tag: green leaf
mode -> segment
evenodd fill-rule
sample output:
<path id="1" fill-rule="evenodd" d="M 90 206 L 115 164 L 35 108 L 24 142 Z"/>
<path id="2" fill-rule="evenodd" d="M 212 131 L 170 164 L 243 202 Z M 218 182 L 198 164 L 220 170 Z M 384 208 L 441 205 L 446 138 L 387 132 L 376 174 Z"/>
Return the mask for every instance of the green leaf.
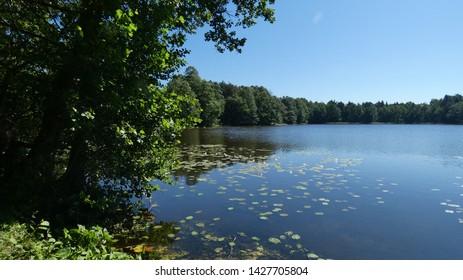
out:
<path id="1" fill-rule="evenodd" d="M 47 221 L 41 221 L 40 226 L 43 227 L 49 227 L 50 225 L 51 224 Z"/>
<path id="2" fill-rule="evenodd" d="M 116 19 L 119 20 L 122 18 L 123 12 L 121 9 L 117 9 L 119 10 L 116 10 Z"/>
<path id="3" fill-rule="evenodd" d="M 78 34 L 80 37 L 84 37 L 84 34 L 81 26 L 76 26 L 76 31 L 77 29 Z"/>

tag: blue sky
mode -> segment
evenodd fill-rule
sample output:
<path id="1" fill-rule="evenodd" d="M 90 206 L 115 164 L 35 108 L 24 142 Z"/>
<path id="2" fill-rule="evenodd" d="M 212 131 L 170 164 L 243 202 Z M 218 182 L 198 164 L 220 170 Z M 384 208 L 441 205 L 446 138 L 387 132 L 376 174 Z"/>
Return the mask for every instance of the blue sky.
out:
<path id="1" fill-rule="evenodd" d="M 203 79 L 228 82 L 238 85 L 258 85 L 266 87 L 276 96 L 304 97 L 309 100 L 326 102 L 330 100 L 360 102 L 370 101 L 401 102 L 411 101 L 417 103 L 429 102 L 433 98 L 440 98 L 447 94 L 463 93 L 463 0 L 394 0 L 380 1 L 358 0 L 277 0 L 275 7 L 277 21 L 273 24 L 262 22 L 249 29 L 238 30 L 238 34 L 248 39 L 242 53 L 217 53 L 212 43 L 204 42 L 202 33 L 192 36 L 186 45 L 192 52 L 187 57 L 188 65 L 196 67 Z"/>

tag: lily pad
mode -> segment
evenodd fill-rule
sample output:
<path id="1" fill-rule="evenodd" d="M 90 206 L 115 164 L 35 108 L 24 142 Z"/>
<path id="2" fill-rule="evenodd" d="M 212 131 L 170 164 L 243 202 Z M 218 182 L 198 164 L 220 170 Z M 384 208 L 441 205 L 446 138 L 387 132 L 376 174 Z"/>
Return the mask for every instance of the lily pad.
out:
<path id="1" fill-rule="evenodd" d="M 296 240 L 300 239 L 300 235 L 296 234 L 295 234 L 290 237 L 295 240 Z"/>
<path id="2" fill-rule="evenodd" d="M 189 220 L 193 219 L 193 216 L 188 216 L 184 219 Z"/>
<path id="3" fill-rule="evenodd" d="M 277 238 L 272 237 L 268 239 L 268 241 L 274 244 L 279 244 L 282 242 Z"/>
<path id="4" fill-rule="evenodd" d="M 192 230 L 191 235 L 196 236 L 198 235 L 198 232 L 197 231 L 193 231 Z"/>
<path id="5" fill-rule="evenodd" d="M 197 228 L 198 227 L 202 227 L 201 228 L 205 226 L 205 224 L 201 222 L 202 223 L 196 223 Z"/>
<path id="6" fill-rule="evenodd" d="M 319 257 L 319 256 L 313 253 L 309 253 L 308 255 L 307 253 L 307 257 L 310 259 L 318 259 Z"/>

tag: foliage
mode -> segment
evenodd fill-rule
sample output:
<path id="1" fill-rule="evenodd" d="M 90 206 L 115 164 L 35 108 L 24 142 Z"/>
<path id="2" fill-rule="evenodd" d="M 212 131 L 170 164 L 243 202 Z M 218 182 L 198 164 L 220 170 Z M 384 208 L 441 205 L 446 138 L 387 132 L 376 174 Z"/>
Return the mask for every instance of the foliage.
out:
<path id="1" fill-rule="evenodd" d="M 81 225 L 73 229 L 64 229 L 63 235 L 59 238 L 55 239 L 50 232 L 50 224 L 46 221 L 41 221 L 37 226 L 29 228 L 26 224 L 15 223 L 10 225 L 3 225 L 0 231 L 0 259 L 41 259 L 104 260 L 112 260 L 133 259 L 135 257 L 119 251 L 112 246 L 113 241 L 111 236 L 106 229 L 97 226 L 89 229 Z"/>
<path id="2" fill-rule="evenodd" d="M 37 210 L 41 216 L 62 224 L 93 223 L 91 212 L 106 213 L 108 217 L 116 216 L 115 212 L 134 197 L 149 196 L 155 188 L 152 184 L 153 179 L 169 180 L 169 171 L 175 164 L 174 157 L 176 140 L 181 131 L 197 122 L 198 100 L 203 108 L 201 115 L 207 125 L 215 124 L 222 105 L 218 88 L 203 83 L 203 95 L 180 94 L 177 86 L 167 90 L 162 84 L 185 63 L 184 58 L 189 51 L 183 47 L 189 35 L 204 27 L 206 40 L 214 42 L 218 50 L 240 51 L 246 40 L 237 36 L 235 28 L 246 28 L 256 24 L 258 17 L 273 23 L 273 0 L 188 1 L 184 0 L 154 1 L 124 0 L 73 0 L 29 1 L 15 0 L 0 2 L 0 203 L 3 211 L 8 210 L 12 213 L 23 212 L 25 217 L 30 217 L 30 213 Z M 191 115 L 185 108 L 193 108 Z"/>
<path id="3" fill-rule="evenodd" d="M 206 114 L 202 115 L 203 121 L 200 126 L 217 125 L 220 118 L 220 125 L 255 125 L 292 124 L 341 122 L 360 123 L 366 124 L 375 122 L 392 123 L 448 123 L 459 124 L 463 123 L 463 97 L 459 94 L 452 96 L 447 95 L 442 99 L 434 99 L 428 104 L 416 104 L 412 102 L 388 104 L 382 101 L 377 103 L 367 102 L 356 104 L 352 102 L 345 103 L 332 100 L 327 103 L 309 101 L 304 98 L 295 98 L 287 96 L 279 98 L 271 94 L 269 90 L 261 86 L 241 86 L 202 80 L 194 67 L 188 67 L 184 75 L 179 75 L 170 82 L 177 83 L 179 79 L 187 83 L 182 87 L 178 87 L 177 91 L 194 98 L 202 94 L 202 100 L 199 104 L 200 108 L 194 108 L 195 113 L 199 110 L 208 111 L 214 117 L 207 120 Z M 213 88 L 218 86 L 221 91 L 214 94 L 204 95 L 202 88 Z"/>

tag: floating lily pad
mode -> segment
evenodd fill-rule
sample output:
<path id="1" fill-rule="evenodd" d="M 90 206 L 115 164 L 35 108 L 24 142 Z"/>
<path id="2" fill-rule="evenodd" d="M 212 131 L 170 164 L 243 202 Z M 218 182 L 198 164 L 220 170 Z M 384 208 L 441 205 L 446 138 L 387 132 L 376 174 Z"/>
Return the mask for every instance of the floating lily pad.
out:
<path id="1" fill-rule="evenodd" d="M 222 252 L 223 250 L 223 248 L 219 247 L 218 247 L 213 250 L 218 254 Z"/>
<path id="2" fill-rule="evenodd" d="M 254 236 L 250 238 L 253 240 L 256 241 L 260 241 L 260 238 Z"/>
<path id="3" fill-rule="evenodd" d="M 313 253 L 309 253 L 308 255 L 307 253 L 307 257 L 310 259 L 318 259 L 319 257 L 319 256 Z"/>
<path id="4" fill-rule="evenodd" d="M 268 239 L 268 241 L 274 244 L 279 244 L 282 242 L 277 238 L 272 237 Z"/>
<path id="5" fill-rule="evenodd" d="M 212 219 L 214 220 L 212 221 L 218 221 L 222 218 L 217 217 Z"/>
<path id="6" fill-rule="evenodd" d="M 168 234 L 167 237 L 171 239 L 175 239 L 176 235 L 175 237 L 175 234 Z"/>
<path id="7" fill-rule="evenodd" d="M 230 242 L 228 243 L 230 247 L 234 247 L 236 244 L 234 242 Z"/>
<path id="8" fill-rule="evenodd" d="M 201 222 L 200 223 L 196 223 L 197 228 L 198 227 L 202 227 L 201 228 L 205 226 L 205 224 Z"/>
<path id="9" fill-rule="evenodd" d="M 321 216 L 325 214 L 322 212 L 315 212 L 314 214 L 318 216 Z"/>
<path id="10" fill-rule="evenodd" d="M 267 220 L 269 219 L 265 216 L 260 216 L 259 218 L 262 220 Z"/>
<path id="11" fill-rule="evenodd" d="M 245 199 L 243 198 L 229 198 L 230 201 L 245 201 Z"/>
<path id="12" fill-rule="evenodd" d="M 193 219 L 193 216 L 188 216 L 184 219 L 189 220 Z"/>
<path id="13" fill-rule="evenodd" d="M 301 238 L 300 235 L 296 234 L 295 234 L 291 236 L 292 239 L 297 240 Z"/>
<path id="14" fill-rule="evenodd" d="M 282 217 L 286 217 L 290 215 L 285 213 L 280 213 L 282 214 L 278 214 Z"/>
<path id="15" fill-rule="evenodd" d="M 193 231 L 192 230 L 191 235 L 196 236 L 198 235 L 198 232 L 197 231 Z"/>

